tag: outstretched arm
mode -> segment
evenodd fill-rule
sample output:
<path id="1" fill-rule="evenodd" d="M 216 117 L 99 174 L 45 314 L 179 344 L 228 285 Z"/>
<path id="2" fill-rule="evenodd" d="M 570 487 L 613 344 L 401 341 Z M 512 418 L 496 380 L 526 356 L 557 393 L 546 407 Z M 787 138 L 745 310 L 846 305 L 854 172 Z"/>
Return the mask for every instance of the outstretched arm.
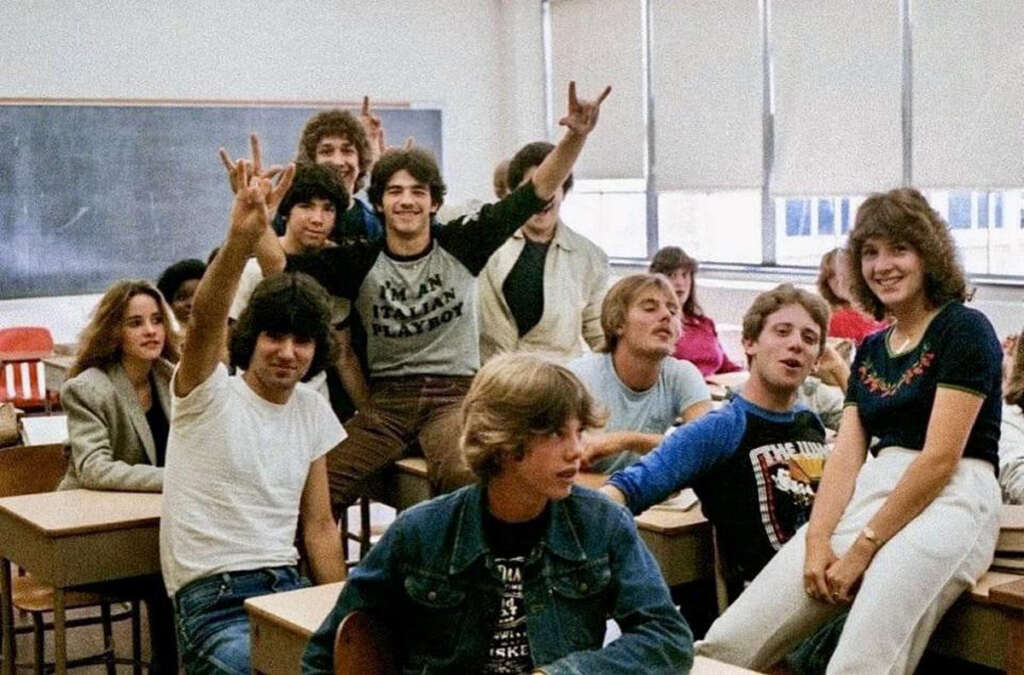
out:
<path id="1" fill-rule="evenodd" d="M 602 103 L 611 92 L 611 86 L 606 87 L 595 101 L 580 100 L 577 98 L 575 81 L 571 81 L 569 85 L 568 112 L 558 123 L 568 128 L 561 140 L 538 167 L 533 177 L 534 190 L 539 198 L 547 200 L 553 197 L 557 189 L 568 177 L 589 133 L 595 128 Z"/>
<path id="2" fill-rule="evenodd" d="M 294 166 L 290 165 L 280 173 L 276 185 L 261 172 L 258 138 L 252 136 L 253 158 L 232 163 L 229 173 L 232 185 L 238 186 L 231 212 L 227 238 L 208 268 L 195 294 L 190 328 L 174 380 L 174 395 L 183 397 L 208 378 L 217 365 L 226 336 L 229 305 L 236 292 L 243 267 L 259 241 L 269 227 L 271 204 L 277 204 L 289 188 L 294 174 Z"/>

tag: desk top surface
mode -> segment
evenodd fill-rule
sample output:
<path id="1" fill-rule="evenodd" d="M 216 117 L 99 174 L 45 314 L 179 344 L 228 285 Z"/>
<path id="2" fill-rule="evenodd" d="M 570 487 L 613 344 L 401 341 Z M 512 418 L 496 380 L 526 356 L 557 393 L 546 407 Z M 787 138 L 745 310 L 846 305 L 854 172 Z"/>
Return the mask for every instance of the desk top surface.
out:
<path id="1" fill-rule="evenodd" d="M 9 518 L 17 519 L 51 537 L 56 537 L 158 525 L 162 506 L 162 495 L 158 493 L 148 493 L 78 490 L 67 490 L 0 498 L 0 521 Z"/>
<path id="2" fill-rule="evenodd" d="M 335 604 L 344 582 L 337 582 L 251 598 L 245 601 L 245 607 L 251 616 L 263 619 L 307 638 L 318 628 Z"/>

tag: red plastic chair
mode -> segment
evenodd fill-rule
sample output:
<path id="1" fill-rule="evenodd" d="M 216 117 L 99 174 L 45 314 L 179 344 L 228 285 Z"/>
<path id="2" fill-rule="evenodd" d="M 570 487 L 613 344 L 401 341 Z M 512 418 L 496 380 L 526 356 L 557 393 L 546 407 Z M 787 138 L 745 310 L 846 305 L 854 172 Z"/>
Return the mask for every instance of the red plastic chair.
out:
<path id="1" fill-rule="evenodd" d="M 0 376 L 0 402 L 12 402 L 16 407 L 24 409 L 45 409 L 48 413 L 55 399 L 55 393 L 52 397 L 46 392 L 44 367 L 41 359 L 53 353 L 53 340 L 50 331 L 43 327 L 16 327 L 0 329 L 0 364 L 3 372 Z"/>

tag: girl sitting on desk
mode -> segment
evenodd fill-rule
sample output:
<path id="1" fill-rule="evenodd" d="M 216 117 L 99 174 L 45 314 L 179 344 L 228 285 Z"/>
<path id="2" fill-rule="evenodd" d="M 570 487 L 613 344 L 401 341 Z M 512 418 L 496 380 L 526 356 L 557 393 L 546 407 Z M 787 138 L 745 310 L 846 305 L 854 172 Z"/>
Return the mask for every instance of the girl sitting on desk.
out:
<path id="1" fill-rule="evenodd" d="M 859 209 L 849 245 L 854 296 L 879 319 L 889 314 L 894 320 L 888 329 L 865 338 L 855 357 L 836 447 L 827 461 L 808 525 L 796 533 L 709 631 L 697 653 L 756 669 L 767 669 L 807 635 L 848 606 L 849 611 L 827 672 L 876 673 L 913 672 L 937 623 L 948 607 L 990 567 L 999 530 L 1000 490 L 996 480 L 1000 419 L 1000 344 L 986 316 L 963 305 L 968 295 L 964 273 L 957 261 L 953 239 L 945 223 L 917 190 L 905 188 L 870 196 Z M 868 449 L 876 457 L 865 462 Z"/>
<path id="2" fill-rule="evenodd" d="M 172 371 L 171 362 L 178 358 L 178 338 L 171 325 L 170 312 L 160 292 L 148 282 L 123 280 L 114 284 L 103 296 L 79 340 L 80 349 L 61 391 L 62 408 L 67 412 L 70 454 L 67 472 L 58 489 L 84 488 L 106 490 L 161 491 L 170 407 L 168 385 Z"/>

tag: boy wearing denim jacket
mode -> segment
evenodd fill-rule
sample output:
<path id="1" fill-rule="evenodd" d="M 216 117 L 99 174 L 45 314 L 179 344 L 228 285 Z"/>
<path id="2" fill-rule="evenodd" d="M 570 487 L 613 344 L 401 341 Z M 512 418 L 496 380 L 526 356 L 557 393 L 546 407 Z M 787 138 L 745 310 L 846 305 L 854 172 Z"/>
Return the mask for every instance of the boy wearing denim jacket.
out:
<path id="1" fill-rule="evenodd" d="M 311 640 L 303 660 L 303 673 L 333 673 L 332 648 L 338 625 L 350 611 L 369 611 L 391 629 L 397 661 L 405 673 L 583 673 L 687 672 L 692 662 L 692 637 L 684 619 L 674 607 L 655 561 L 639 538 L 630 514 L 599 494 L 574 485 L 582 455 L 581 432 L 602 423 L 595 402 L 572 372 L 534 356 L 519 354 L 499 357 L 483 367 L 474 380 L 462 408 L 462 449 L 480 482 L 403 512 L 346 582 L 334 609 Z M 622 636 L 602 648 L 608 618 L 616 620 Z"/>

